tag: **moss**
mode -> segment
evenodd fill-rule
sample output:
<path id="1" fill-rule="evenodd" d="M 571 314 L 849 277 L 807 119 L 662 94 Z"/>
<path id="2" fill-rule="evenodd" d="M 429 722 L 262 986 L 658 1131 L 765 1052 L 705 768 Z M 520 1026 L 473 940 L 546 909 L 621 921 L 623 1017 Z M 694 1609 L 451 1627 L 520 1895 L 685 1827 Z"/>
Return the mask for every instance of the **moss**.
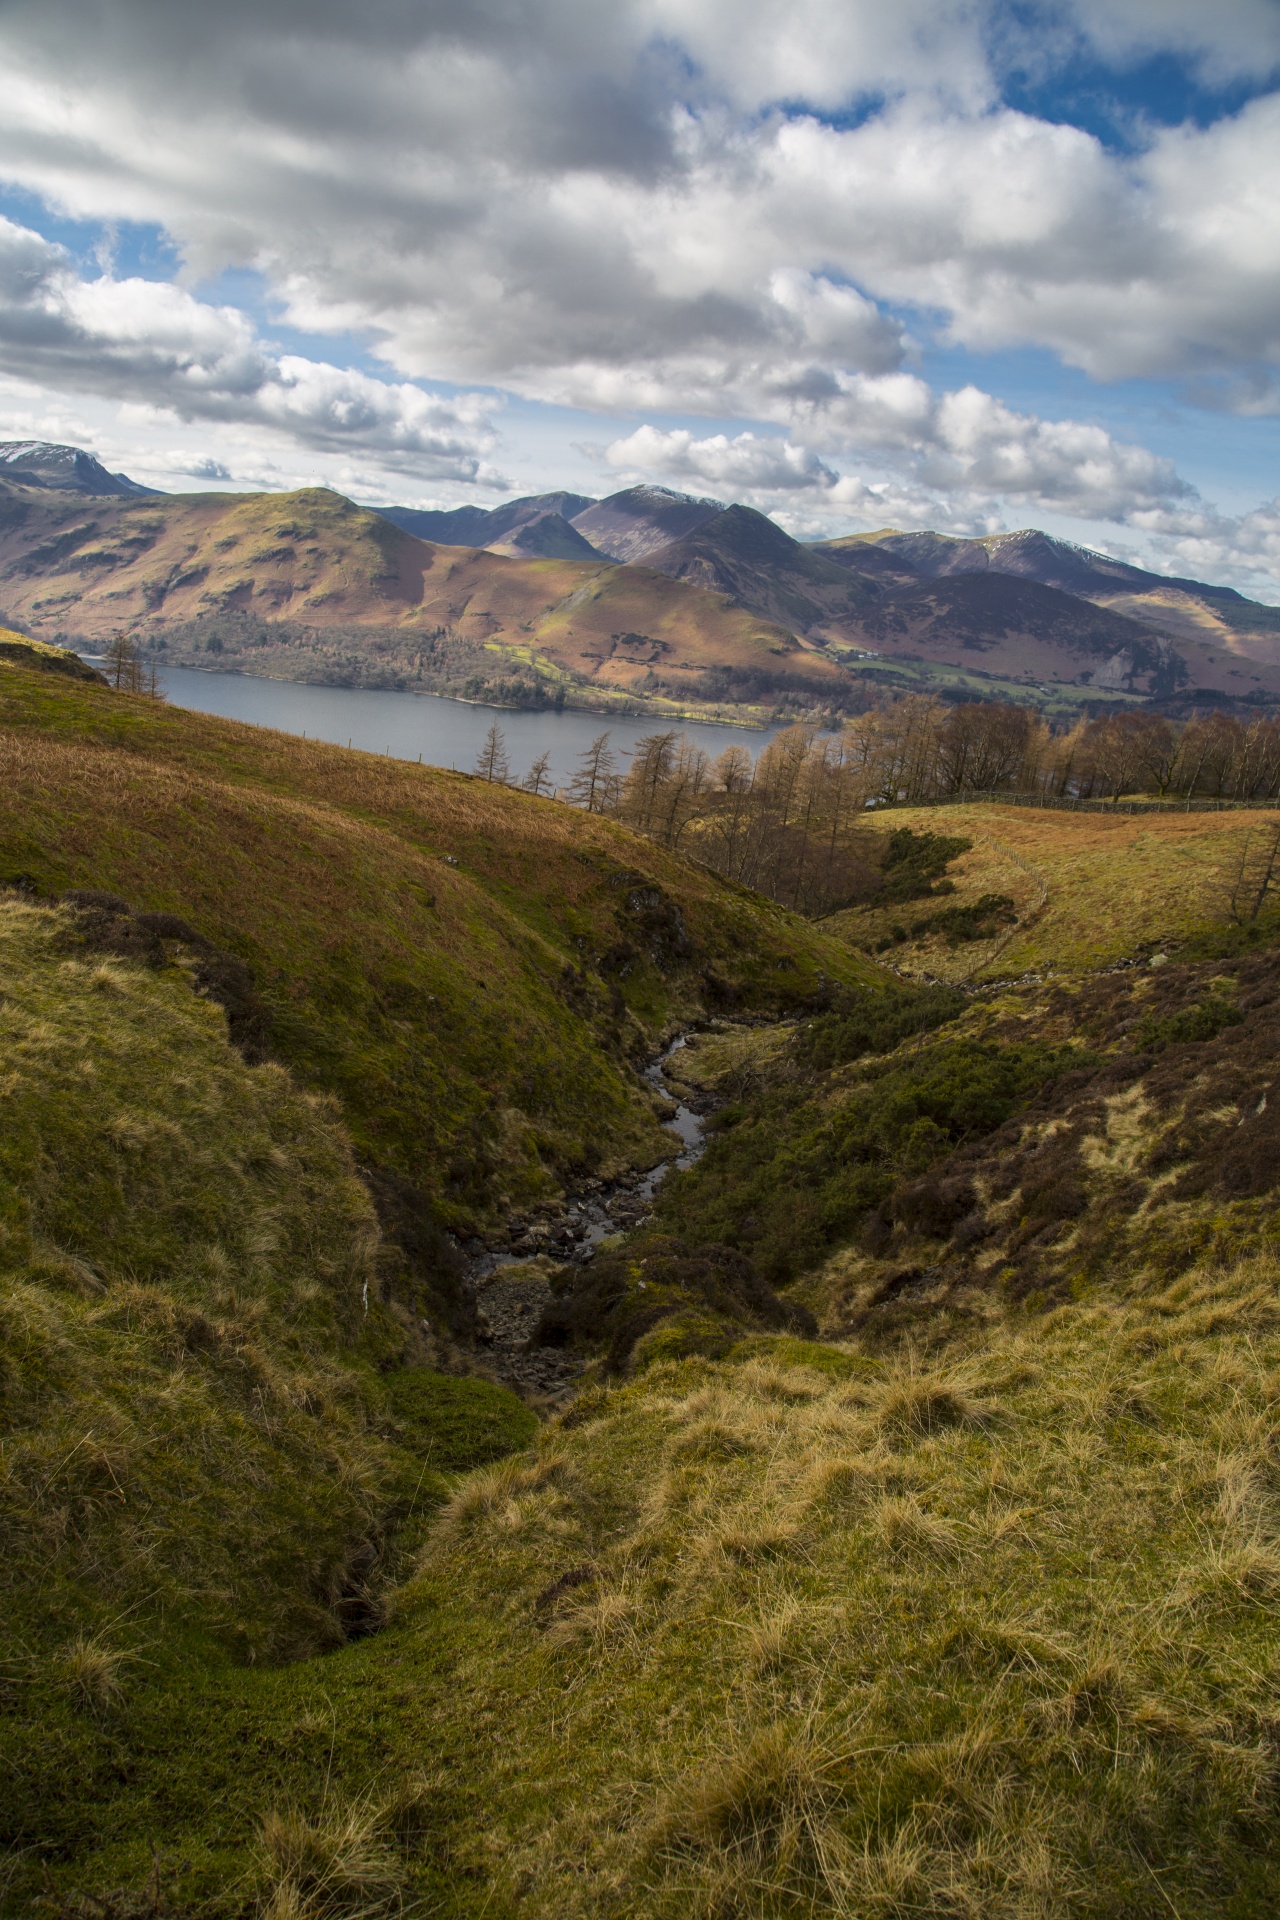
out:
<path id="1" fill-rule="evenodd" d="M 386 1380 L 388 1402 L 401 1438 L 440 1471 L 455 1472 L 483 1465 L 527 1446 L 538 1432 L 538 1419 L 511 1389 L 479 1378 L 444 1375 L 419 1366 L 393 1372 Z"/>
<path id="2" fill-rule="evenodd" d="M 711 1359 L 721 1359 L 727 1356 L 736 1344 L 736 1327 L 695 1309 L 678 1309 L 651 1331 L 645 1334 L 637 1341 L 631 1357 L 633 1371 L 640 1375 L 653 1366 L 699 1356 Z"/>

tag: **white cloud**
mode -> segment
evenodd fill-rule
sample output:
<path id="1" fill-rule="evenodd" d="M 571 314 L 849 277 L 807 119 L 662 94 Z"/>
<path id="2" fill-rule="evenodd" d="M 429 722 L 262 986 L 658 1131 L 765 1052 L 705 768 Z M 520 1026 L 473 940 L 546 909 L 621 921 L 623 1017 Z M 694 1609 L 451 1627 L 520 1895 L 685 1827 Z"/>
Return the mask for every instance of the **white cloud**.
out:
<path id="1" fill-rule="evenodd" d="M 770 376 L 813 389 L 836 369 L 883 373 L 900 354 L 899 330 L 875 310 L 877 298 L 939 311 L 957 338 L 980 346 L 1032 340 L 1101 375 L 1223 372 L 1280 361 L 1280 211 L 1268 185 L 1280 167 L 1280 101 L 1256 100 L 1231 121 L 1161 132 L 1136 156 L 1114 155 L 1083 131 L 1000 109 L 990 55 L 1010 16 L 992 0 L 653 0 L 509 0 L 410 8 L 400 0 L 371 0 L 354 15 L 332 1 L 208 9 L 126 0 L 106 10 L 72 0 L 12 0 L 0 25 L 7 84 L 0 170 L 85 216 L 160 221 L 198 274 L 230 265 L 260 267 L 302 327 L 369 329 L 403 376 L 497 381 L 539 398 L 616 406 L 627 380 L 674 406 L 730 412 L 732 395 Z M 1120 61 L 1171 48 L 1215 75 L 1258 74 L 1280 58 L 1280 11 L 1272 1 L 1079 0 L 1037 12 L 1034 33 L 1068 49 L 1087 40 Z M 864 109 L 852 126 L 776 109 L 778 101 Z"/>
<path id="2" fill-rule="evenodd" d="M 493 444 L 493 399 L 473 394 L 445 400 L 409 383 L 391 383 L 293 355 L 275 356 L 261 344 L 245 317 L 234 308 L 208 306 L 177 286 L 138 279 L 81 279 L 63 251 L 36 234 L 0 217 L 0 369 L 24 379 L 137 402 L 188 421 L 234 422 L 269 429 L 318 452 L 358 448 L 418 474 L 469 480 L 490 478 L 483 456 Z"/>
<path id="3" fill-rule="evenodd" d="M 966 520 L 998 501 L 1103 520 L 1123 521 L 1202 505 L 1171 463 L 1141 447 L 1119 442 L 1097 425 L 1072 421 L 1049 422 L 1015 411 L 973 386 L 938 396 L 913 375 L 843 380 L 837 399 L 820 409 L 824 449 L 852 458 L 870 446 L 891 457 L 900 476 L 892 485 L 922 503 L 960 495 Z M 832 503 L 858 508 L 864 481 L 839 474 L 809 445 L 750 432 L 697 438 L 688 429 L 664 430 L 648 423 L 605 449 L 609 465 L 640 477 L 692 482 L 750 495 L 773 495 L 802 490 L 827 495 Z"/>
<path id="4" fill-rule="evenodd" d="M 642 427 L 612 443 L 614 466 L 755 497 L 845 509 L 984 524 L 1010 506 L 1146 526 L 1153 540 L 1268 541 L 1264 530 L 1187 520 L 1208 513 L 1166 462 L 1086 421 L 1047 421 L 972 388 L 938 395 L 914 372 L 902 308 L 978 349 L 1032 341 L 1099 376 L 1172 374 L 1244 412 L 1274 408 L 1280 356 L 1280 95 L 1257 100 L 1218 124 L 1149 132 L 1136 152 L 1110 152 L 1088 132 L 1003 108 L 998 88 L 1009 63 L 1093 51 L 1122 64 L 1172 50 L 1212 83 L 1265 76 L 1280 59 L 1280 7 L 1268 0 L 1051 0 L 1014 15 L 996 0 L 579 0 L 369 0 L 357 11 L 336 0 L 222 0 L 217 10 L 153 0 L 9 0 L 0 17 L 6 87 L 0 172 L 86 219 L 158 221 L 185 256 L 184 285 L 77 276 L 66 256 L 21 229 L 0 227 L 0 369 L 57 390 L 151 406 L 151 422 L 201 422 L 216 466 L 273 485 L 312 468 L 383 499 L 395 483 L 494 484 L 492 399 L 425 393 L 414 380 L 492 383 L 523 396 L 605 412 L 733 420 L 732 432 Z M 397 377 L 387 380 L 273 351 L 235 308 L 199 301 L 191 289 L 226 266 L 257 268 L 295 327 L 365 334 Z M 202 451 L 165 442 L 164 456 L 196 476 Z"/>
<path id="5" fill-rule="evenodd" d="M 605 456 L 611 466 L 641 477 L 661 476 L 741 494 L 835 487 L 838 476 L 809 449 L 746 432 L 731 439 L 723 433 L 699 440 L 687 429 L 663 430 L 648 424 L 609 445 Z"/>

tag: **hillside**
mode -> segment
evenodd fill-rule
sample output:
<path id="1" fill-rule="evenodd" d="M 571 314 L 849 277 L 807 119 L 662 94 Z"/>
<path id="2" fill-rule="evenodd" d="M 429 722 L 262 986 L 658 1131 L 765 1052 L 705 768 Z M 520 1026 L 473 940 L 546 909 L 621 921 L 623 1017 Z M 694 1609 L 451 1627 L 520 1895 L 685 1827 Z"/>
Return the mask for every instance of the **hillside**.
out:
<path id="1" fill-rule="evenodd" d="M 1253 660 L 1267 669 L 1280 658 L 1280 611 L 1225 588 L 1190 579 L 1159 575 L 1032 530 L 968 540 L 927 532 L 907 534 L 886 530 L 819 544 L 817 550 L 869 582 L 885 577 L 886 565 L 901 570 L 894 584 L 906 584 L 905 574 L 924 580 L 973 574 L 998 574 L 1034 581 L 1138 621 L 1175 643 L 1187 659 L 1196 684 L 1236 693 L 1243 689 L 1229 682 L 1251 677 L 1241 664 Z M 1260 684 L 1270 685 L 1265 671 Z"/>
<path id="2" fill-rule="evenodd" d="M 758 615 L 802 633 L 845 633 L 848 622 L 862 614 L 874 596 L 844 569 L 796 541 L 765 516 L 743 506 L 732 506 L 699 524 L 693 532 L 647 556 L 647 565 L 685 583 L 725 594 Z"/>
<path id="3" fill-rule="evenodd" d="M 446 1323 L 458 1317 L 452 1263 L 439 1231 L 504 1236 L 509 1218 L 561 1211 L 563 1186 L 658 1160 L 668 1144 L 634 1067 L 671 1028 L 723 1004 L 762 1009 L 802 1005 L 829 979 L 869 977 L 868 964 L 798 919 L 677 860 L 610 821 L 459 775 L 387 761 L 180 711 L 0 659 L 0 879 L 48 898 L 86 887 L 117 897 L 117 911 L 97 914 L 96 935 L 107 951 L 180 960 L 226 1005 L 234 1033 L 253 1055 L 283 1061 L 304 1083 L 338 1098 L 363 1164 L 373 1172 L 387 1218 L 422 1226 L 415 1268 Z M 124 910 L 175 915 L 187 934 L 172 949 Z"/>
<path id="4" fill-rule="evenodd" d="M 1211 660 L 1197 647 L 1194 659 L 1138 621 L 1112 613 L 1053 588 L 996 574 L 973 574 L 925 582 L 890 593 L 843 627 L 844 638 L 880 653 L 975 666 L 995 675 L 1158 695 L 1171 695 L 1189 683 L 1203 687 L 1215 678 Z M 1280 691 L 1280 673 L 1259 669 L 1248 676 L 1247 685 L 1273 684 Z"/>
<path id="5" fill-rule="evenodd" d="M 1087 688 L 1167 699 L 1193 689 L 1229 697 L 1280 696 L 1280 618 L 1229 591 L 1161 580 L 1033 533 L 962 542 L 930 534 L 863 537 L 805 547 L 755 511 L 737 505 L 700 522 L 683 538 L 647 554 L 645 564 L 685 582 L 727 595 L 737 606 L 792 629 L 847 660 L 849 649 L 912 666 L 923 685 L 936 679 L 939 666 L 965 669 L 1006 687 Z M 856 672 L 874 676 L 881 669 L 863 664 Z"/>
<path id="6" fill-rule="evenodd" d="M 287 495 L 194 495 L 146 500 L 87 499 L 6 484 L 0 503 L 0 601 L 5 617 L 44 639 L 101 640 L 123 627 L 185 664 L 219 664 L 282 677 L 343 684 L 458 688 L 466 680 L 523 676 L 546 699 L 557 685 L 605 697 L 660 688 L 677 701 L 698 696 L 700 674 L 712 666 L 771 684 L 807 686 L 813 699 L 842 682 L 838 667 L 805 651 L 790 634 L 714 596 L 639 568 L 620 569 L 602 560 L 516 560 L 469 548 L 434 546 L 323 489 Z"/>
<path id="7" fill-rule="evenodd" d="M 145 495 L 77 450 L 13 442 L 12 478 L 0 480 L 0 615 L 45 640 L 94 643 L 123 628 L 173 661 L 328 684 L 417 689 L 518 706 L 561 700 L 603 709 L 640 700 L 664 714 L 735 708 L 847 709 L 877 690 L 935 686 L 954 697 L 1021 695 L 1063 714 L 1091 699 L 1280 699 L 1280 615 L 1225 589 L 1153 575 L 1033 531 L 971 540 L 890 531 L 804 546 L 756 511 L 646 486 L 597 500 L 558 491 L 489 508 L 364 510 L 323 489 L 284 495 Z"/>
<path id="8" fill-rule="evenodd" d="M 39 1895 L 65 1915 L 349 1920 L 421 1910 L 464 1920 L 653 1920 L 941 1914 L 1229 1920 L 1274 1909 L 1280 1561 L 1272 1419 L 1280 1368 L 1273 1220 L 1280 1160 L 1271 1085 L 1280 966 L 1275 917 L 1236 927 L 1186 885 L 1185 851 L 1242 826 L 1225 814 L 1146 822 L 1033 815 L 1045 864 L 1058 834 L 1063 913 L 1034 923 L 1055 975 L 972 995 L 863 974 L 796 1021 L 716 1020 L 678 1056 L 682 1087 L 714 1108 L 709 1152 L 659 1189 L 652 1220 L 555 1276 L 535 1339 L 587 1368 L 535 1435 L 509 1395 L 417 1365 L 380 1286 L 372 1219 L 334 1110 L 304 1099 L 279 1065 L 247 1067 L 180 968 L 87 948 L 83 907 L 10 900 L 0 917 L 4 1345 L 10 1452 L 0 1807 L 11 1855 L 0 1910 L 17 1916 Z M 314 783 L 359 766 L 358 755 L 258 765 L 247 732 L 158 716 L 190 738 L 166 768 L 281 799 L 304 781 L 310 836 L 323 816 Z M 133 797 L 152 756 L 139 701 L 0 667 L 46 692 L 45 732 L 85 701 L 113 721 L 128 837 L 165 847 Z M 491 886 L 538 896 L 557 870 L 517 889 L 501 841 L 547 808 L 517 800 L 485 818 Z M 1068 893 L 1085 860 L 1077 922 L 1107 916 L 1106 952 L 1080 948 Z M 998 810 L 929 809 L 928 829 L 961 838 Z M 366 785 L 351 814 L 375 827 L 388 809 Z M 38 761 L 46 735 L 32 719 L 17 740 Z M 20 803 L 37 819 L 48 771 Z"/>
<path id="9" fill-rule="evenodd" d="M 561 491 L 535 496 L 525 496 L 491 510 L 472 505 L 450 510 L 428 510 L 392 507 L 378 508 L 383 517 L 418 538 L 446 545 L 462 545 L 487 548 L 502 542 L 520 530 L 550 517 L 568 523 L 576 515 L 595 503 L 590 497 Z M 588 557 L 595 557 L 595 550 L 577 536 Z"/>
<path id="10" fill-rule="evenodd" d="M 571 517 L 573 525 L 600 552 L 622 563 L 645 562 L 653 553 L 685 537 L 723 511 L 723 503 L 711 499 L 690 497 L 659 486 L 636 486 L 597 501 Z"/>
<path id="11" fill-rule="evenodd" d="M 123 474 L 109 472 L 95 456 L 77 447 L 61 444 L 30 440 L 0 442 L 0 476 L 23 484 L 93 496 L 154 496 L 154 490 L 139 484 Z"/>

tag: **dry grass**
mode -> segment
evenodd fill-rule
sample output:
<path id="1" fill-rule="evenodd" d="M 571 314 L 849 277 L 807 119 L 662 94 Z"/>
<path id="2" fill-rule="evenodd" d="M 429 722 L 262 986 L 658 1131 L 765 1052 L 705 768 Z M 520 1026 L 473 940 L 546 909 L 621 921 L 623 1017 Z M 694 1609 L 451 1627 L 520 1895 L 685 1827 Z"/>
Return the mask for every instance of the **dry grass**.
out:
<path id="1" fill-rule="evenodd" d="M 400 1909 L 404 1874 L 385 1837 L 386 1815 L 382 1808 L 367 1803 L 330 1810 L 312 1818 L 295 1809 L 273 1810 L 263 1819 L 260 1835 L 263 1887 L 259 1908 L 263 1920 L 372 1920 Z"/>
<path id="2" fill-rule="evenodd" d="M 948 951 L 935 941 L 894 950 L 894 963 L 944 979 L 1009 977 L 1050 966 L 1062 970 L 1087 970 L 1125 957 L 1142 945 L 1174 940 L 1207 921 L 1226 920 L 1231 873 L 1244 835 L 1277 816 L 1255 813 L 1132 815 L 1076 814 L 1010 806 L 957 805 L 940 808 L 895 809 L 891 825 L 973 838 L 974 850 L 956 862 L 957 893 L 947 904 L 963 904 L 991 890 L 1014 897 L 1021 923 L 1007 942 Z M 859 942 L 885 917 L 852 912 L 823 924 Z M 911 906 L 887 916 L 902 921 L 912 918 Z"/>
<path id="3" fill-rule="evenodd" d="M 57 1660 L 57 1674 L 75 1703 L 96 1712 L 104 1712 L 119 1703 L 123 1696 L 126 1669 L 136 1656 L 111 1644 L 103 1634 L 81 1634 L 74 1638 Z"/>
<path id="4" fill-rule="evenodd" d="M 1280 1547 L 1274 1544 L 1270 1411 L 1280 1389 L 1279 1262 L 1271 1253 L 1229 1269 L 1202 1269 L 1153 1295 L 998 1320 L 974 1335 L 968 1354 L 888 1362 L 850 1350 L 853 1378 L 781 1357 L 781 1343 L 747 1342 L 737 1363 L 660 1365 L 598 1402 L 593 1423 L 548 1435 L 547 1445 L 579 1475 L 573 1509 L 517 1546 L 491 1493 L 476 1501 L 462 1550 L 446 1526 L 421 1575 L 428 1592 L 500 1593 L 510 1651 L 472 1681 L 468 1713 L 521 1693 L 505 1721 L 506 1764 L 548 1783 L 508 1832 L 499 1888 L 514 1887 L 537 1920 L 614 1916 L 983 1915 L 1067 1920 L 1088 1888 L 1100 1914 L 1147 1911 L 1151 1880 L 1138 1859 L 1170 1863 L 1167 1890 L 1183 1914 L 1228 1911 L 1204 1892 L 1207 1873 L 1263 1886 L 1271 1788 L 1280 1771 L 1270 1676 L 1280 1652 Z M 589 1568 L 591 1583 L 568 1593 L 526 1660 L 519 1625 L 555 1568 Z M 536 1660 L 550 1653 L 561 1679 L 543 1683 Z M 548 1713 L 558 1728 L 553 1750 L 540 1729 Z"/>

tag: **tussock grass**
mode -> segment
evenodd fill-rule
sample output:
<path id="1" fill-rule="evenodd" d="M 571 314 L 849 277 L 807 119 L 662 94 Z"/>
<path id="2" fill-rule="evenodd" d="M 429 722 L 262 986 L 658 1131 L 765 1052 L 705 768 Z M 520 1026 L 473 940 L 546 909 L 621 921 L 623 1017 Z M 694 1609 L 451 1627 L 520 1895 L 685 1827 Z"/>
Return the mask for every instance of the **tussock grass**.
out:
<path id="1" fill-rule="evenodd" d="M 74 1638 L 56 1660 L 56 1671 L 75 1703 L 97 1711 L 105 1711 L 119 1702 L 124 1692 L 124 1680 L 128 1665 L 137 1657 L 118 1647 L 113 1647 L 104 1633 L 89 1635 L 82 1633 Z"/>
<path id="2" fill-rule="evenodd" d="M 400 1909 L 404 1874 L 384 1838 L 385 1812 L 368 1802 L 311 1816 L 297 1809 L 272 1810 L 264 1817 L 259 1836 L 265 1886 L 259 1907 L 263 1920 L 370 1920 Z"/>
<path id="3" fill-rule="evenodd" d="M 744 1344 L 740 1361 L 661 1364 L 593 1403 L 595 1419 L 547 1438 L 577 1469 L 580 1490 L 562 1533 L 516 1549 L 492 1504 L 456 1554 L 446 1526 L 404 1599 L 405 1617 L 461 1580 L 475 1601 L 488 1588 L 517 1641 L 473 1682 L 470 1710 L 532 1685 L 509 1727 L 523 1773 L 550 1780 L 507 1830 L 510 1863 L 491 1872 L 530 1915 L 602 1915 L 1126 1914 L 1151 1910 L 1153 1868 L 1181 1913 L 1231 1913 L 1246 1887 L 1263 1908 L 1275 1891 L 1268 1837 L 1280 1765 L 1270 1674 L 1280 1646 L 1266 1427 L 1280 1377 L 1277 1258 L 1264 1254 L 1229 1269 L 1201 1269 L 1150 1295 L 1001 1318 L 961 1352 L 909 1361 L 851 1353 L 856 1379 L 773 1361 L 764 1342 Z M 522 1654 L 519 1620 L 556 1559 L 596 1570 L 562 1626 L 538 1629 Z M 539 1667 L 538 1647 L 576 1665 L 554 1711 Z M 539 1710 L 563 1730 L 549 1747 Z"/>

